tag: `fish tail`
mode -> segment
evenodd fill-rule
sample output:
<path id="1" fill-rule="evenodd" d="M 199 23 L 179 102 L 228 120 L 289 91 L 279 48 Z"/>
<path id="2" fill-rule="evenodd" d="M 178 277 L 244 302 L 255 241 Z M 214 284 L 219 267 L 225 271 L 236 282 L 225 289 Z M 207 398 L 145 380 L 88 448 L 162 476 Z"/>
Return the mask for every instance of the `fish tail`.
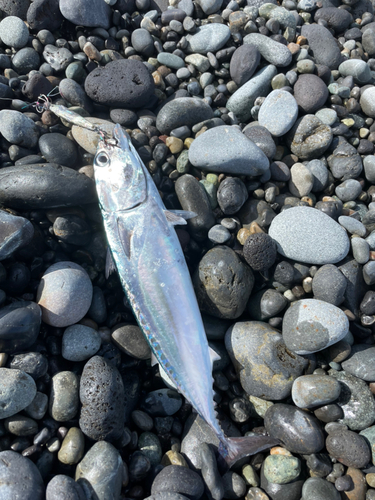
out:
<path id="1" fill-rule="evenodd" d="M 228 467 L 231 468 L 236 462 L 242 458 L 252 455 L 269 448 L 280 444 L 280 441 L 268 436 L 249 436 L 245 437 L 225 438 L 220 443 L 218 451 L 225 461 Z"/>

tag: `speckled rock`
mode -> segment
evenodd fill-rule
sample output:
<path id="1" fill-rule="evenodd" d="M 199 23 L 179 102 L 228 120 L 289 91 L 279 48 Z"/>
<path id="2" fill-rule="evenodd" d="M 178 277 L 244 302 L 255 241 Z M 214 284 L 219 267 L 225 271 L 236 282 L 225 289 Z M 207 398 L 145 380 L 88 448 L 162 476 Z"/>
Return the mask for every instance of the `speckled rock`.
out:
<path id="1" fill-rule="evenodd" d="M 250 140 L 236 127 L 224 125 L 212 128 L 200 135 L 194 141 L 189 149 L 189 160 L 191 164 L 201 169 L 211 172 L 224 172 L 228 174 L 243 175 L 260 175 L 269 168 L 269 161 L 264 152 Z"/>
<path id="2" fill-rule="evenodd" d="M 80 0 L 76 2 L 71 2 L 68 0 L 60 0 L 59 7 L 64 18 L 76 25 L 88 27 L 101 27 L 107 30 L 110 26 L 111 10 L 107 3 L 99 0 L 94 0 L 89 3 L 83 0 Z"/>
<path id="3" fill-rule="evenodd" d="M 280 89 L 273 91 L 267 96 L 260 109 L 258 116 L 258 120 L 260 125 L 268 129 L 271 134 L 276 137 L 280 137 L 288 132 L 294 124 L 298 116 L 298 106 L 295 98 L 290 93 Z"/>
<path id="4" fill-rule="evenodd" d="M 243 249 L 243 254 L 246 261 L 253 270 L 258 271 L 264 271 L 270 268 L 275 262 L 277 254 L 276 245 L 270 236 L 265 233 L 256 233 L 250 235 L 246 240 Z"/>
<path id="5" fill-rule="evenodd" d="M 0 37 L 3 43 L 8 46 L 17 49 L 24 47 L 28 43 L 29 33 L 26 24 L 19 18 L 15 16 L 9 16 L 0 21 Z"/>
<path id="6" fill-rule="evenodd" d="M 81 320 L 85 315 L 90 307 L 92 296 L 92 283 L 86 271 L 80 266 L 72 262 L 59 262 L 49 267 L 42 277 L 37 293 L 37 301 L 42 310 L 42 317 L 43 321 L 50 325 L 58 327 L 63 327 L 71 325 Z"/>
<path id="7" fill-rule="evenodd" d="M 241 386 L 250 395 L 266 399 L 275 400 L 283 399 L 290 395 L 294 380 L 302 374 L 303 370 L 307 365 L 307 360 L 288 351 L 280 334 L 266 323 L 255 321 L 235 323 L 227 332 L 225 336 L 225 345 L 240 378 Z"/>
<path id="8" fill-rule="evenodd" d="M 317 419 L 301 409 L 286 404 L 276 403 L 269 408 L 265 414 L 264 423 L 266 429 L 270 436 L 282 441 L 290 452 L 304 454 L 318 453 L 324 446 L 324 437 L 321 425 Z"/>
<path id="9" fill-rule="evenodd" d="M 367 383 L 352 375 L 344 371 L 337 371 L 332 369 L 327 373 L 339 381 L 341 385 L 341 392 L 339 397 L 337 403 L 342 409 L 344 413 L 344 417 L 338 421 L 346 425 L 352 430 L 363 430 L 370 426 L 375 420 L 375 401 Z"/>
<path id="10" fill-rule="evenodd" d="M 68 476 L 62 474 L 58 474 L 51 479 L 47 486 L 46 493 L 46 500 L 85 500 L 86 496 L 81 486 L 72 478 Z"/>
<path id="11" fill-rule="evenodd" d="M 328 264 L 321 267 L 316 273 L 313 278 L 312 285 L 312 290 L 314 295 L 314 299 L 321 300 L 329 303 L 338 306 L 343 302 L 345 298 L 344 294 L 347 286 L 347 281 L 345 277 L 334 264 Z"/>
<path id="12" fill-rule="evenodd" d="M 301 463 L 299 459 L 293 456 L 281 455 L 276 454 L 267 456 L 264 463 L 264 474 L 268 481 L 272 483 L 281 484 L 286 484 L 298 478 L 301 472 Z"/>
<path id="13" fill-rule="evenodd" d="M 308 114 L 298 119 L 290 131 L 287 136 L 287 143 L 293 153 L 298 156 L 299 160 L 310 160 L 320 158 L 330 145 L 333 138 L 333 134 L 331 128 L 327 125 L 323 124 L 315 115 Z"/>
<path id="14" fill-rule="evenodd" d="M 286 46 L 266 36 L 259 33 L 250 33 L 244 37 L 243 44 L 248 44 L 255 45 L 265 60 L 271 64 L 281 67 L 286 67 L 291 63 L 292 59 L 292 54 Z"/>
<path id="15" fill-rule="evenodd" d="M 76 324 L 78 325 L 73 325 L 67 328 L 64 332 L 62 340 L 62 356 L 69 361 L 83 361 L 95 355 L 101 345 L 101 341 L 100 334 L 95 330 L 87 326 Z"/>
<path id="16" fill-rule="evenodd" d="M 31 376 L 20 370 L 16 369 L 0 368 L 0 420 L 14 415 L 25 408 L 32 403 L 37 391 L 35 382 Z"/>
<path id="17" fill-rule="evenodd" d="M 311 51 L 314 55 L 314 59 L 317 64 L 328 66 L 331 69 L 337 69 L 342 60 L 340 50 L 333 36 L 327 28 L 318 24 L 304 24 L 301 31 L 302 36 L 306 37 Z"/>
<path id="18" fill-rule="evenodd" d="M 336 400 L 340 396 L 341 387 L 338 381 L 331 377 L 322 375 L 303 375 L 294 381 L 292 389 L 292 397 L 295 405 L 301 408 L 312 408 L 330 403 Z"/>
<path id="19" fill-rule="evenodd" d="M 342 429 L 344 430 L 336 430 L 328 435 L 326 442 L 327 449 L 331 456 L 339 460 L 340 462 L 349 467 L 363 468 L 369 463 L 371 455 L 370 454 L 370 449 L 364 437 L 352 431 Z"/>
<path id="20" fill-rule="evenodd" d="M 84 434 L 93 439 L 98 441 L 104 439 L 110 441 L 118 439 L 121 435 L 123 431 L 125 413 L 124 412 L 125 405 L 124 398 L 124 386 L 120 374 L 115 366 L 101 356 L 94 356 L 84 366 L 80 383 L 80 398 L 82 405 L 79 422 L 80 427 Z"/>
<path id="21" fill-rule="evenodd" d="M 317 352 L 343 339 L 348 332 L 349 326 L 348 318 L 342 310 L 335 306 L 326 302 L 314 299 L 305 299 L 294 302 L 286 312 L 283 319 L 283 338 L 286 345 L 290 350 L 299 354 L 308 354 Z"/>
<path id="22" fill-rule="evenodd" d="M 90 448 L 76 468 L 75 479 L 82 487 L 87 497 L 93 490 L 96 495 L 97 500 L 119 500 L 121 490 L 124 471 L 124 466 L 121 456 L 115 447 L 105 441 L 99 441 Z"/>
<path id="23" fill-rule="evenodd" d="M 347 372 L 365 381 L 370 382 L 375 382 L 375 347 L 372 347 L 365 344 L 354 344 L 352 348 L 350 355 L 346 360 L 342 362 L 342 368 Z"/>
<path id="24" fill-rule="evenodd" d="M 128 59 L 119 59 L 109 63 L 105 66 L 98 67 L 88 74 L 85 81 L 85 90 L 88 96 L 96 102 L 107 106 L 132 109 L 147 105 L 151 98 L 154 92 L 154 80 L 144 64 L 140 61 Z"/>
<path id="25" fill-rule="evenodd" d="M 339 262 L 348 254 L 350 246 L 349 239 L 345 230 L 329 216 L 318 210 L 308 207 L 294 207 L 282 212 L 274 218 L 269 229 L 269 235 L 275 240 L 279 253 L 284 256 L 305 263 L 322 265 Z"/>
<path id="26" fill-rule="evenodd" d="M 44 500 L 45 488 L 42 477 L 36 465 L 29 459 L 16 452 L 9 450 L 0 452 L 0 498 L 6 500 L 14 499 L 31 500 Z"/>
<path id="27" fill-rule="evenodd" d="M 245 309 L 249 297 L 254 284 L 254 278 L 251 269 L 239 259 L 233 250 L 225 246 L 216 246 L 204 255 L 193 277 L 193 284 L 201 310 L 219 318 L 233 319 L 239 317 Z"/>

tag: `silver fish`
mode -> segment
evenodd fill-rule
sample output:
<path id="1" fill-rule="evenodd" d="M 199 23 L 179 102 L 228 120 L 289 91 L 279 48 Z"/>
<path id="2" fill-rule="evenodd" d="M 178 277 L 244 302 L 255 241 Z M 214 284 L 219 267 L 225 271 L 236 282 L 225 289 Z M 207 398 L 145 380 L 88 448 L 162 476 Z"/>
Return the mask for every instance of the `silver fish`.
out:
<path id="1" fill-rule="evenodd" d="M 160 365 L 173 383 L 214 431 L 220 442 L 219 451 L 230 467 L 239 459 L 278 444 L 278 440 L 265 436 L 255 436 L 240 438 L 226 438 L 217 420 L 213 400 L 212 360 L 201 316 L 185 259 L 173 225 L 187 222 L 180 216 L 167 211 L 151 177 L 127 135 L 117 124 L 113 131 L 113 141 L 100 140 L 94 162 L 96 185 L 108 243 L 124 289 L 139 325 Z"/>

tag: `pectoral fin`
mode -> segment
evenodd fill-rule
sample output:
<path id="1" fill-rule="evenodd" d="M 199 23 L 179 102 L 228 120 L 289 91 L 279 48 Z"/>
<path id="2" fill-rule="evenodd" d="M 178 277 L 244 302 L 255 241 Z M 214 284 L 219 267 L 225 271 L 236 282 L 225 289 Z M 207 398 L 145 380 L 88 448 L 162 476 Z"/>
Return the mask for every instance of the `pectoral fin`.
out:
<path id="1" fill-rule="evenodd" d="M 172 225 L 187 225 L 186 220 L 196 217 L 197 215 L 196 213 L 191 211 L 177 210 L 165 210 L 164 212 L 167 219 Z"/>
<path id="2" fill-rule="evenodd" d="M 125 254 L 129 260 L 131 257 L 131 240 L 133 235 L 133 231 L 132 230 L 128 230 L 123 224 L 121 218 L 118 218 L 117 221 L 118 233 L 121 243 L 123 249 Z"/>
<path id="3" fill-rule="evenodd" d="M 209 349 L 209 353 L 212 365 L 213 367 L 213 364 L 215 361 L 219 361 L 221 359 L 220 355 L 216 352 L 210 346 Z"/>
<path id="4" fill-rule="evenodd" d="M 110 250 L 108 246 L 106 256 L 105 273 L 106 279 L 114 272 L 116 272 L 116 266 L 114 261 Z"/>

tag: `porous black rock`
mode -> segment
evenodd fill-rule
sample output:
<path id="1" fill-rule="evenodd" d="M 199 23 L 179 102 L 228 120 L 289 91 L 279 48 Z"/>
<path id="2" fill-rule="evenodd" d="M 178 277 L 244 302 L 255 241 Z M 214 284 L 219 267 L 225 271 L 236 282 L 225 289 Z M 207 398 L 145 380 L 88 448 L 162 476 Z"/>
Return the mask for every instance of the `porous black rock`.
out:
<path id="1" fill-rule="evenodd" d="M 147 107 L 147 104 L 153 96 L 155 85 L 152 77 L 145 65 L 141 61 L 129 59 L 120 59 L 109 63 L 103 67 L 99 67 L 94 70 L 86 77 L 85 84 L 85 90 L 88 96 L 94 101 L 98 103 L 113 107 L 122 108 L 128 108 L 132 109 L 142 107 Z"/>
<path id="2" fill-rule="evenodd" d="M 270 236 L 265 233 L 256 233 L 250 235 L 246 240 L 243 249 L 245 259 L 250 266 L 256 271 L 260 271 L 268 269 L 273 265 L 276 259 L 277 253 L 276 245 Z"/>

